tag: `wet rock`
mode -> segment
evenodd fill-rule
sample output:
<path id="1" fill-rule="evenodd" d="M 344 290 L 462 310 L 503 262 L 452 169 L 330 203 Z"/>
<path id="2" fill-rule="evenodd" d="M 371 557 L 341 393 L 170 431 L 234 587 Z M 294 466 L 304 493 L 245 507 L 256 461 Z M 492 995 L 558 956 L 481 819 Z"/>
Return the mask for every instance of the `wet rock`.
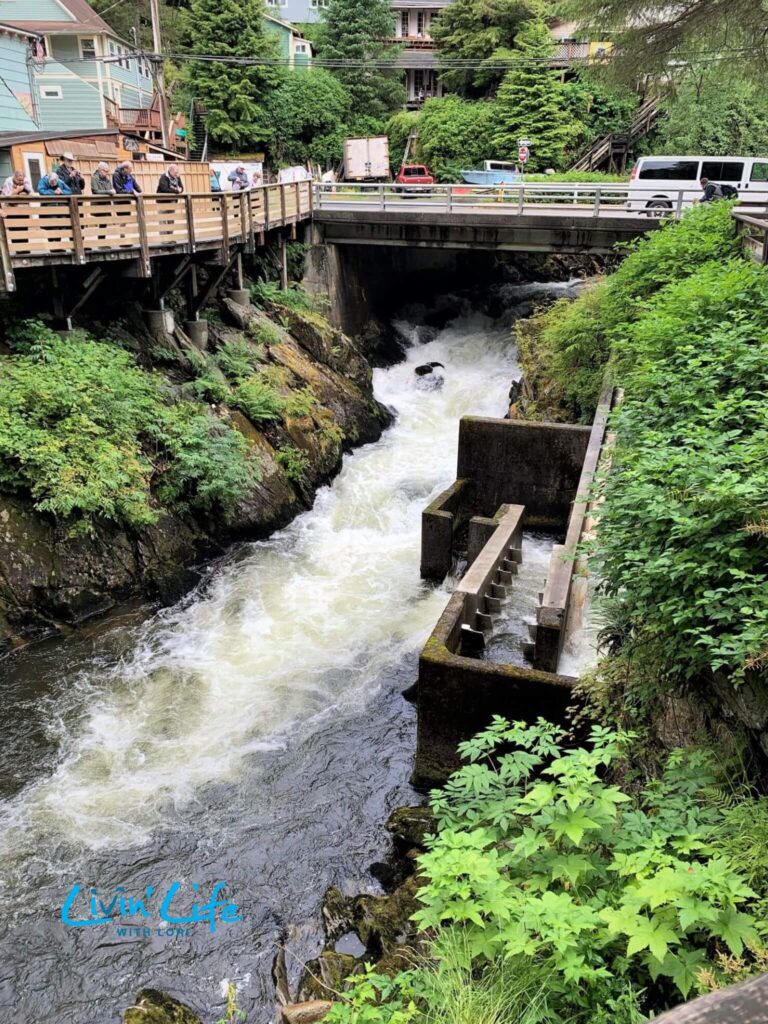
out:
<path id="1" fill-rule="evenodd" d="M 344 988 L 344 980 L 353 974 L 363 972 L 363 964 L 352 956 L 325 949 L 318 957 L 308 962 L 299 987 L 298 1000 L 303 1001 L 334 999 Z"/>
<path id="2" fill-rule="evenodd" d="M 282 1009 L 282 1018 L 283 1024 L 314 1024 L 324 1018 L 332 1007 L 332 1002 L 325 1000 L 312 1000 L 304 1002 L 286 1005 Z"/>
<path id="3" fill-rule="evenodd" d="M 444 368 L 444 364 L 436 361 L 435 361 L 417 366 L 414 371 L 417 376 L 431 375 L 436 368 Z"/>
<path id="4" fill-rule="evenodd" d="M 134 1005 L 125 1010 L 123 1018 L 123 1024 L 202 1024 L 201 1020 L 192 1009 L 163 992 L 152 989 L 146 989 L 140 992 Z"/>
<path id="5" fill-rule="evenodd" d="M 416 876 L 412 876 L 391 894 L 385 896 L 359 895 L 352 899 L 352 918 L 355 930 L 371 956 L 378 957 L 391 953 L 399 946 L 412 940 L 416 934 L 416 928 L 410 919 L 420 905 L 417 894 L 420 883 Z"/>
<path id="6" fill-rule="evenodd" d="M 436 822 L 431 809 L 427 806 L 417 806 L 415 807 L 401 807 L 394 810 L 385 824 L 386 828 L 392 835 L 397 844 L 406 849 L 417 847 L 423 848 L 425 835 L 436 832 Z"/>
<path id="7" fill-rule="evenodd" d="M 323 899 L 322 912 L 325 933 L 329 944 L 335 943 L 337 939 L 350 930 L 351 922 L 351 900 L 344 896 L 336 886 L 332 886 L 326 892 Z"/>
<path id="8" fill-rule="evenodd" d="M 364 956 L 366 952 L 366 948 L 354 931 L 350 931 L 341 937 L 336 943 L 335 948 L 335 952 L 352 956 L 356 958 Z"/>

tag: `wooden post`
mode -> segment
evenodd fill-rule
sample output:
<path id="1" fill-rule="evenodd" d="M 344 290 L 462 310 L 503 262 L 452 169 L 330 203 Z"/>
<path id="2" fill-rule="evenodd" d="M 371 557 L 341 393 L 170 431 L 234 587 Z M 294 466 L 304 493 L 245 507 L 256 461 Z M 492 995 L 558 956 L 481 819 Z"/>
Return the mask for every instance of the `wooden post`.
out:
<path id="1" fill-rule="evenodd" d="M 264 232 L 266 233 L 270 228 L 270 213 L 269 208 L 270 204 L 269 200 L 270 192 L 270 186 L 266 184 L 263 188 L 264 210 Z"/>
<path id="2" fill-rule="evenodd" d="M 238 290 L 243 290 L 244 288 L 243 272 L 242 253 L 238 252 L 235 263 L 235 285 Z"/>
<path id="3" fill-rule="evenodd" d="M 253 190 L 241 194 L 241 222 L 242 236 L 248 252 L 253 254 L 254 248 L 254 234 L 252 208 Z"/>
<path id="4" fill-rule="evenodd" d="M 222 235 L 221 254 L 222 260 L 225 264 L 228 262 L 229 250 L 229 230 L 228 217 L 227 196 L 221 193 L 220 198 L 222 217 Z"/>
<path id="5" fill-rule="evenodd" d="M 301 209 L 301 183 L 297 181 L 295 184 L 295 190 L 296 208 L 295 219 L 294 223 L 300 219 Z"/>
<path id="6" fill-rule="evenodd" d="M 194 217 L 193 197 L 187 193 L 184 197 L 185 203 L 188 238 L 188 251 L 193 254 L 196 250 L 196 243 Z"/>
<path id="7" fill-rule="evenodd" d="M 197 266 L 193 263 L 190 267 L 186 279 L 187 314 L 190 320 L 194 320 L 198 319 L 199 308 L 197 304 L 198 294 L 199 296 Z"/>
<path id="8" fill-rule="evenodd" d="M 73 195 L 68 198 L 68 202 L 72 227 L 75 258 L 77 263 L 82 264 L 86 262 L 78 202 L 78 197 Z"/>
<path id="9" fill-rule="evenodd" d="M 312 218 L 314 211 L 314 181 L 310 180 L 308 183 L 308 209 L 309 217 Z"/>
<path id="10" fill-rule="evenodd" d="M 281 237 L 280 246 L 280 274 L 281 290 L 288 290 L 288 269 L 287 246 L 287 242 L 285 237 Z"/>
<path id="11" fill-rule="evenodd" d="M 280 189 L 281 211 L 281 223 L 283 226 L 286 222 L 286 198 L 285 193 L 286 185 L 282 184 L 278 186 Z"/>
<path id="12" fill-rule="evenodd" d="M 12 262 L 8 241 L 6 227 L 4 218 L 0 216 L 0 261 L 2 268 L 3 281 L 5 290 L 10 293 L 16 291 L 16 285 Z"/>
<path id="13" fill-rule="evenodd" d="M 594 201 L 593 206 L 593 213 L 594 217 L 599 217 L 600 210 L 601 194 L 601 189 L 598 185 L 595 189 Z"/>
<path id="14" fill-rule="evenodd" d="M 151 275 L 151 267 L 144 201 L 144 197 L 140 194 L 134 193 L 134 199 L 137 217 L 139 233 L 140 257 L 140 276 L 149 278 Z"/>
<path id="15" fill-rule="evenodd" d="M 768 225 L 767 223 L 763 230 L 763 241 L 762 250 L 761 261 L 764 265 L 768 265 Z"/>

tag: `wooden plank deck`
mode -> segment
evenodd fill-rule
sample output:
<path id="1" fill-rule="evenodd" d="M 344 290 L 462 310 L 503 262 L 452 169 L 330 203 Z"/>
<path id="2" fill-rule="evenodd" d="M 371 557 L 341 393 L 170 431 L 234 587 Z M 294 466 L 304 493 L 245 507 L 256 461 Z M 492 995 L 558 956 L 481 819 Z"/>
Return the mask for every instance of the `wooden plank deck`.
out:
<path id="1" fill-rule="evenodd" d="M 147 194 L 140 196 L 98 197 L 94 196 L 11 198 L 0 200 L 0 267 L 0 290 L 15 291 L 15 274 L 19 269 L 52 265 L 78 265 L 113 260 L 138 260 L 143 277 L 151 273 L 149 261 L 153 255 L 221 249 L 224 256 L 234 245 L 256 245 L 256 237 L 268 229 L 295 224 L 312 216 L 312 183 L 302 182 L 261 186 L 244 193 L 192 193 L 179 196 Z"/>

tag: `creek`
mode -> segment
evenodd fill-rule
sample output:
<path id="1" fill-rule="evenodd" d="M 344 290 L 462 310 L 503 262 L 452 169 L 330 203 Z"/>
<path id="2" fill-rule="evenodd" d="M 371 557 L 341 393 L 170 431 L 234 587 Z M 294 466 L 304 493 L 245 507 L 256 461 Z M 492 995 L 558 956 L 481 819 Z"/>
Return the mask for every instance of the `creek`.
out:
<path id="1" fill-rule="evenodd" d="M 415 712 L 401 694 L 414 680 L 418 652 L 446 602 L 447 590 L 424 586 L 418 571 L 421 510 L 454 477 L 458 420 L 464 414 L 503 415 L 510 382 L 518 373 L 508 328 L 513 309 L 497 322 L 472 312 L 437 330 L 402 321 L 398 328 L 409 343 L 401 363 L 375 371 L 376 396 L 398 414 L 381 440 L 349 454 L 333 484 L 319 492 L 313 508 L 266 541 L 239 545 L 207 570 L 198 588 L 179 603 L 142 620 L 118 619 L 72 636 L 31 646 L 2 662 L 4 705 L 0 751 L 0 874 L 4 912 L 0 924 L 0 1018 L 20 1024 L 113 1024 L 143 987 L 161 988 L 192 1006 L 207 1024 L 221 1017 L 227 980 L 235 982 L 250 1024 L 270 1021 L 275 1008 L 271 969 L 277 943 L 284 942 L 292 979 L 321 946 L 320 904 L 331 883 L 347 894 L 381 891 L 369 867 L 388 853 L 383 823 L 393 808 L 418 799 L 408 785 L 415 734 Z M 193 925 L 185 937 L 119 936 L 113 924 L 79 928 L 63 925 L 61 905 L 75 882 L 109 900 L 117 885 L 138 896 L 150 885 L 164 889 L 175 880 L 207 891 L 221 879 L 244 920 L 215 930 Z M 426 391 L 417 381 L 415 366 L 431 360 L 445 364 L 443 389 Z M 530 299 L 530 286 L 521 287 L 519 302 Z M 507 285 L 506 303 L 515 304 L 515 291 Z"/>

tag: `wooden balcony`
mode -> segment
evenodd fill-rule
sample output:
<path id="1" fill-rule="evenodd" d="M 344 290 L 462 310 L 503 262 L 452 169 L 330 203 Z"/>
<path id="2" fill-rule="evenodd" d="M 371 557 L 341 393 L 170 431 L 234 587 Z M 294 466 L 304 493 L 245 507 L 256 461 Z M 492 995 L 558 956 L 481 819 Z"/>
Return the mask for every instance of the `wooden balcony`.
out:
<path id="1" fill-rule="evenodd" d="M 419 36 L 412 36 L 390 37 L 386 38 L 385 42 L 391 45 L 397 45 L 409 49 L 433 50 L 435 47 L 435 43 L 433 39 L 424 35 Z"/>
<path id="2" fill-rule="evenodd" d="M 105 97 L 105 105 L 107 121 L 109 126 L 130 134 L 139 134 L 149 138 L 162 137 L 162 120 L 160 111 L 155 100 L 150 108 L 133 108 L 119 107 L 111 98 Z"/>

